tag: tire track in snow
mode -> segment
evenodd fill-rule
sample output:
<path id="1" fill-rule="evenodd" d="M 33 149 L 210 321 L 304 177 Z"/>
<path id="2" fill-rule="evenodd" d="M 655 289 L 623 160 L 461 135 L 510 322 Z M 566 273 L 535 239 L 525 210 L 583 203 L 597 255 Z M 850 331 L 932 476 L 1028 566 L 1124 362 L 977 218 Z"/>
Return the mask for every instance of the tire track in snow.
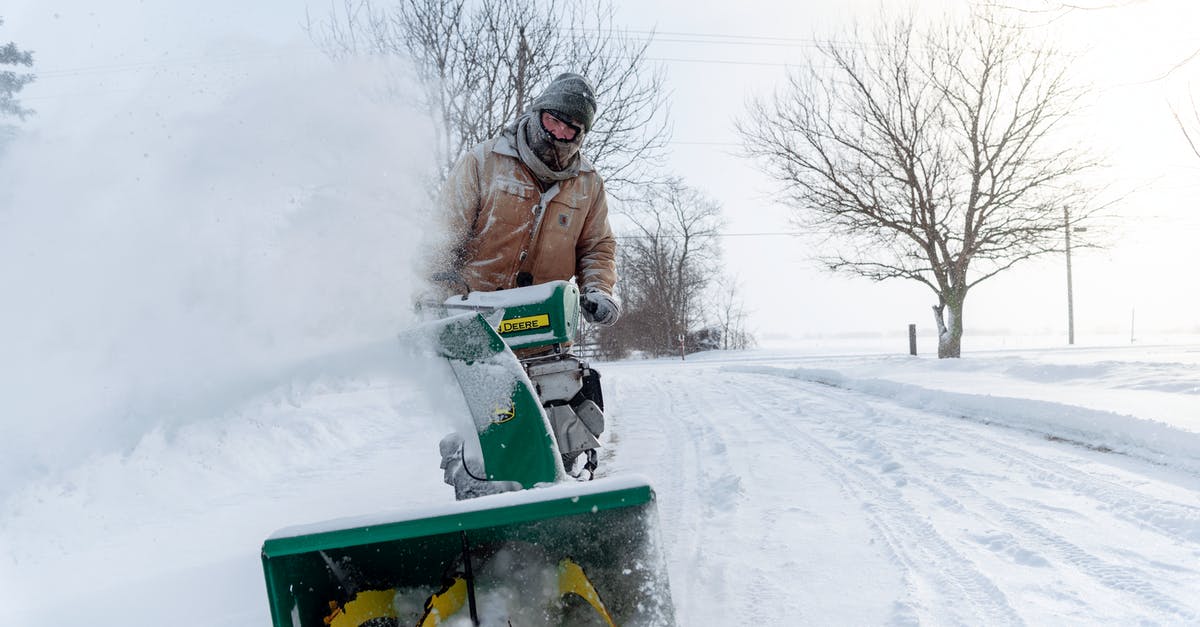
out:
<path id="1" fill-rule="evenodd" d="M 936 433 L 936 441 L 925 444 L 950 444 L 946 448 L 952 451 L 972 450 L 1021 470 L 1023 474 L 1055 483 L 1055 488 L 1095 499 L 1115 515 L 1176 542 L 1194 544 L 1200 515 L 1195 508 L 1150 497 L 1110 481 L 1098 478 L 992 438 L 980 438 L 951 429 L 932 430 L 927 422 L 919 423 L 907 416 L 931 414 L 897 406 L 894 411 L 888 411 L 890 424 L 880 423 L 880 428 L 889 430 L 889 440 L 909 444 L 904 434 L 916 432 L 927 434 Z M 1196 621 L 1197 614 L 1151 583 L 1148 574 L 1133 566 L 1114 564 L 1093 554 L 1053 531 L 980 491 L 962 478 L 962 468 L 939 465 L 928 455 L 910 461 L 926 470 L 936 469 L 932 481 L 913 475 L 907 478 L 943 500 L 981 517 L 980 504 L 992 515 L 984 519 L 1000 519 L 1007 531 L 1019 534 L 1026 541 L 1021 545 L 1033 545 L 1050 551 L 1107 589 L 1129 596 L 1131 601 L 1154 610 L 1164 611 L 1189 621 Z M 883 400 L 846 391 L 814 391 L 814 395 L 855 405 L 862 416 L 880 415 L 880 408 L 893 409 Z M 851 436 L 865 448 L 881 451 L 884 458 L 892 458 L 893 447 L 863 430 Z M 971 508 L 939 486 L 952 487 L 974 500 Z"/>
<path id="2" fill-rule="evenodd" d="M 736 485 L 736 476 L 730 472 L 726 444 L 710 425 L 690 417 L 702 415 L 703 408 L 688 391 L 685 381 L 672 376 L 662 377 L 640 377 L 635 381 L 613 380 L 623 388 L 622 395 L 638 402 L 621 404 L 622 409 L 614 424 L 614 432 L 623 430 L 621 422 L 636 422 L 639 436 L 651 435 L 650 447 L 644 441 L 635 445 L 627 439 L 621 439 L 608 458 L 617 466 L 637 470 L 637 464 L 625 461 L 627 449 L 635 456 L 655 456 L 641 461 L 671 471 L 655 474 L 660 507 L 661 533 L 665 547 L 672 547 L 672 553 L 685 556 L 685 569 L 672 569 L 672 583 L 680 624 L 687 624 L 691 607 L 679 600 L 693 598 L 692 586 L 698 578 L 704 582 L 705 604 L 725 608 L 726 572 L 704 554 L 720 545 L 722 510 L 729 508 L 736 497 L 728 488 Z M 705 616 L 701 622 L 707 622 L 714 617 Z"/>
<path id="3" fill-rule="evenodd" d="M 1151 497 L 1118 483 L 1103 480 L 1049 459 L 1033 456 L 1015 447 L 996 441 L 990 441 L 995 453 L 1014 464 L 1026 468 L 1031 474 L 1063 491 L 1088 494 L 1116 516 L 1175 541 L 1186 542 L 1195 544 L 1200 543 L 1200 507 L 1187 505 Z"/>
<path id="4" fill-rule="evenodd" d="M 1121 484 L 1101 479 L 1093 475 L 1044 457 L 1034 456 L 1019 448 L 990 438 L 987 443 L 996 449 L 990 452 L 1004 455 L 1006 459 L 1027 469 L 1044 481 L 1051 482 L 1062 490 L 1081 492 L 1092 495 L 1108 509 L 1119 517 L 1154 530 L 1171 539 L 1194 543 L 1200 542 L 1200 507 L 1153 498 Z M 890 403 L 886 399 L 855 392 L 861 407 L 868 411 L 877 411 L 872 404 L 880 404 L 894 409 L 892 415 L 898 417 L 910 411 L 920 415 L 933 414 L 956 420 L 955 416 L 913 409 Z M 956 443 L 980 444 L 975 440 L 957 438 Z M 1023 433 L 1018 429 L 1001 428 L 1016 433 Z M 909 426 L 913 426 L 913 421 L 908 421 Z"/>
<path id="5" fill-rule="evenodd" d="M 697 459 L 704 445 L 725 444 L 716 430 L 744 431 L 760 440 L 756 443 L 743 436 L 735 443 L 740 446 L 764 446 L 768 440 L 793 460 L 804 460 L 804 468 L 829 476 L 848 500 L 860 504 L 868 524 L 886 542 L 894 562 L 902 566 L 909 588 L 909 602 L 894 609 L 890 623 L 912 621 L 922 616 L 928 619 L 963 623 L 996 622 L 1020 624 L 1005 595 L 939 535 L 934 527 L 919 517 L 898 491 L 819 440 L 804 434 L 801 430 L 781 428 L 782 417 L 795 414 L 794 407 L 785 405 L 800 396 L 794 386 L 776 395 L 764 389 L 759 379 L 740 375 L 721 375 L 728 384 L 701 389 L 675 388 L 669 378 L 661 383 L 646 383 L 656 377 L 641 377 L 639 386 L 652 385 L 658 416 L 671 419 L 674 439 L 684 447 L 687 467 L 697 469 L 698 480 L 686 486 L 679 478 L 668 484 L 671 491 L 683 489 L 712 490 L 714 477 L 731 476 L 717 472 L 705 473 L 705 462 Z M 781 614 L 761 615 L 764 601 L 789 601 L 789 590 L 773 577 L 774 572 L 752 574 L 749 585 L 742 584 L 747 594 L 732 595 L 739 599 L 749 597 L 735 617 L 741 620 L 757 616 L 763 624 L 780 621 Z M 721 516 L 714 517 L 708 505 L 703 512 L 690 512 L 694 526 L 689 551 L 709 542 L 721 543 Z M 850 420 L 859 408 L 841 400 L 821 404 L 843 406 Z M 707 561 L 697 553 L 690 553 L 689 571 Z M 775 524 L 775 510 L 766 511 L 761 524 Z M 921 603 L 936 598 L 935 607 L 920 612 Z M 709 615 L 704 615 L 705 623 L 725 624 Z M 735 415 L 713 416 L 712 407 Z M 718 461 L 728 467 L 728 457 L 723 450 Z M 776 533 L 766 529 L 760 543 Z M 671 543 L 683 540 L 677 529 Z M 715 587 L 709 583 L 704 591 L 712 593 Z M 680 513 L 673 506 L 668 515 Z M 787 505 L 777 502 L 776 510 Z M 800 415 L 801 422 L 812 420 Z"/>
<path id="6" fill-rule="evenodd" d="M 895 558 L 904 568 L 904 576 L 908 584 L 910 600 L 898 608 L 892 622 L 907 622 L 911 620 L 971 624 L 1023 624 L 1004 593 L 968 559 L 960 553 L 927 521 L 918 516 L 912 504 L 905 500 L 894 480 L 885 482 L 876 474 L 865 470 L 859 462 L 799 429 L 783 429 L 772 423 L 774 433 L 801 448 L 803 454 L 823 460 L 826 474 L 841 485 L 846 494 L 860 501 L 872 524 L 888 545 Z M 780 394 L 763 393 L 761 382 L 738 381 L 738 399 L 771 409 L 767 414 L 807 416 L 775 399 L 796 399 L 796 386 L 781 386 Z M 836 395 L 824 395 L 806 389 L 802 392 L 822 397 L 822 409 L 835 405 L 846 408 L 839 416 L 806 421 L 822 425 L 838 418 L 854 420 L 872 416 L 874 411 Z M 923 607 L 922 599 L 937 598 L 940 602 L 936 608 Z M 959 596 L 947 596 L 948 591 L 957 591 Z"/>
<path id="7" fill-rule="evenodd" d="M 1071 564 L 1102 586 L 1116 592 L 1129 595 L 1132 603 L 1164 611 L 1194 622 L 1198 615 L 1152 584 L 1149 573 L 1132 566 L 1116 564 L 1096 555 L 1032 519 L 1023 512 L 998 501 L 964 480 L 960 468 L 942 465 L 930 457 L 923 457 L 920 461 L 926 470 L 935 470 L 936 482 L 913 476 L 912 481 L 948 502 L 962 503 L 962 495 L 971 497 L 974 509 L 982 505 L 993 517 L 1005 522 L 1004 529 L 1022 538 L 1018 546 L 1036 546 L 1053 553 L 1062 561 Z M 949 430 L 941 430 L 939 439 L 952 443 L 955 450 L 973 450 L 1044 480 L 1051 474 L 1063 479 L 1063 484 L 1055 489 L 1067 489 L 1066 493 L 1082 494 L 1106 504 L 1112 493 L 1119 493 L 1122 506 L 1144 511 L 1159 504 L 1187 512 L 1188 507 L 1146 497 L 1109 481 L 1091 478 L 1060 463 L 1033 455 L 1014 446 L 988 439 L 969 438 Z M 1165 529 L 1136 520 L 1131 520 L 1140 527 L 1162 535 L 1175 542 L 1186 543 L 1191 540 L 1185 525 L 1184 534 L 1173 528 Z M 862 438 L 872 440 L 870 445 L 888 451 L 888 444 L 861 433 Z M 896 426 L 902 431 L 919 427 L 913 423 Z M 1132 519 L 1114 507 L 1114 515 L 1120 518 Z M 960 495 L 952 495 L 941 486 L 954 488 Z M 1046 470 L 1047 465 L 1057 466 L 1057 471 Z M 1141 501 L 1140 505 L 1130 504 L 1130 500 Z M 1065 481 L 1068 474 L 1073 476 L 1072 481 Z"/>
<path id="8" fill-rule="evenodd" d="M 748 554 L 767 557 L 752 560 L 737 572 L 730 583 L 722 576 L 721 593 L 727 598 L 718 605 L 727 613 L 720 621 L 709 615 L 704 615 L 704 624 L 743 624 L 764 625 L 793 620 L 804 611 L 796 601 L 795 580 L 779 578 L 780 569 L 799 566 L 789 558 L 788 516 L 797 508 L 779 499 L 766 499 L 750 503 L 745 490 L 760 488 L 765 481 L 756 478 L 753 467 L 736 468 L 738 457 L 751 449 L 756 451 L 754 462 L 768 466 L 757 470 L 778 480 L 777 472 L 788 467 L 770 463 L 778 459 L 787 460 L 791 455 L 777 442 L 778 456 L 764 446 L 765 432 L 761 427 L 775 416 L 759 413 L 757 406 L 743 402 L 741 396 L 728 397 L 728 387 L 722 385 L 675 391 L 680 400 L 675 406 L 686 403 L 689 411 L 682 415 L 694 417 L 686 423 L 703 443 L 702 460 L 719 460 L 717 464 L 701 462 L 704 524 L 707 550 L 732 563 L 747 559 L 747 552 L 737 550 L 742 547 L 753 547 L 758 550 Z M 709 569 L 724 571 L 719 565 L 709 565 Z M 725 592 L 731 584 L 737 589 L 731 594 Z"/>
<path id="9" fill-rule="evenodd" d="M 1116 592 L 1133 596 L 1140 604 L 1166 611 L 1190 622 L 1198 620 L 1196 613 L 1175 602 L 1174 598 L 1162 592 L 1150 582 L 1147 573 L 1134 567 L 1111 563 L 1087 551 L 1059 534 L 1003 505 L 973 488 L 958 478 L 947 476 L 948 483 L 961 490 L 971 492 L 992 511 L 1008 523 L 1006 529 L 1021 535 L 1028 541 L 1033 540 L 1039 547 L 1048 547 L 1062 559 L 1078 568 L 1103 586 Z"/>

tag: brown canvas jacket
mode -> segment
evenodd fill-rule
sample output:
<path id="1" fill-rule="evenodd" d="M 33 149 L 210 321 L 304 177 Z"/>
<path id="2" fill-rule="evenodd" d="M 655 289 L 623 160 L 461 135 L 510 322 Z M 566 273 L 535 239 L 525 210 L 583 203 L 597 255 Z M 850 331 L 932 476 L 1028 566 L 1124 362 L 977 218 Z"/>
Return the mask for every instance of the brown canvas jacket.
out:
<path id="1" fill-rule="evenodd" d="M 582 291 L 594 287 L 611 294 L 617 278 L 615 267 L 615 242 L 608 221 L 606 196 L 602 179 L 586 159 L 582 160 L 579 175 L 558 183 L 556 192 L 542 211 L 537 211 L 555 188 L 543 195 L 534 174 L 523 164 L 509 136 L 502 135 L 479 144 L 459 160 L 442 189 L 446 240 L 440 269 L 453 268 L 466 280 L 472 290 L 487 291 L 517 287 L 517 273 L 530 272 L 533 284 L 575 278 Z"/>

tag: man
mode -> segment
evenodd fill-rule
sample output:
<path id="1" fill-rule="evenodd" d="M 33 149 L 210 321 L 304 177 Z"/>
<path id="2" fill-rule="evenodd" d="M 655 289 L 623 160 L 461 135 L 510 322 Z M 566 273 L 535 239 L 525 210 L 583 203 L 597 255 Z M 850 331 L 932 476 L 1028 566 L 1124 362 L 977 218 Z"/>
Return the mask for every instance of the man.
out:
<path id="1" fill-rule="evenodd" d="M 432 279 L 447 293 L 500 290 L 574 278 L 580 287 L 583 316 L 590 322 L 604 327 L 614 324 L 621 312 L 612 292 L 617 279 L 615 268 L 615 241 L 610 228 L 603 180 L 580 151 L 597 112 L 594 91 L 588 80 L 578 74 L 564 73 L 555 78 L 525 113 L 499 135 L 472 148 L 456 164 L 442 189 L 443 239 L 433 261 Z M 462 438 L 451 434 L 440 444 L 446 483 L 453 485 L 460 500 L 504 489 L 475 479 L 464 467 Z M 578 478 L 590 478 L 597 464 L 594 448 L 577 451 L 563 455 L 564 466 Z M 600 410 L 599 374 L 585 366 L 584 385 L 595 397 L 585 399 L 598 414 Z M 571 445 L 564 438 L 572 429 L 555 422 L 560 447 Z M 604 423 L 602 414 L 592 435 L 583 435 L 593 447 Z"/>
<path id="2" fill-rule="evenodd" d="M 475 146 L 457 162 L 442 190 L 444 238 L 436 258 L 434 280 L 451 292 L 498 290 L 575 278 L 580 287 L 583 316 L 590 322 L 604 326 L 612 325 L 620 315 L 620 307 L 612 295 L 617 278 L 615 267 L 615 242 L 610 228 L 603 180 L 580 151 L 594 120 L 596 108 L 594 91 L 585 77 L 571 73 L 560 74 L 516 121 L 498 136 Z"/>

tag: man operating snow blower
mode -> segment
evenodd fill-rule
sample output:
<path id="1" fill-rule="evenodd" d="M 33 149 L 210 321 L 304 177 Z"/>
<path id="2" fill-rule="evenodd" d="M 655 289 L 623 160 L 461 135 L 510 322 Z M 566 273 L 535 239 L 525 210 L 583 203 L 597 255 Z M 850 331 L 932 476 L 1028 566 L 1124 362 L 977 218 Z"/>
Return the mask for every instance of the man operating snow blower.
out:
<path id="1" fill-rule="evenodd" d="M 429 274 L 441 288 L 421 300 L 424 323 L 400 333 L 401 347 L 436 367 L 443 362 L 455 376 L 474 431 L 445 437 L 440 445 L 446 482 L 454 486 L 457 503 L 422 512 L 384 512 L 366 519 L 350 519 L 278 531 L 263 544 L 262 559 L 274 626 L 325 625 L 332 627 L 408 624 L 674 626 L 674 610 L 658 535 L 654 492 L 647 480 L 629 475 L 592 479 L 604 419 L 598 374 L 568 351 L 582 315 L 595 324 L 612 325 L 621 311 L 613 298 L 615 242 L 609 227 L 603 181 L 579 151 L 596 115 L 594 92 L 584 77 L 564 73 L 502 134 L 475 147 L 458 162 L 444 190 L 446 238 Z"/>
<path id="2" fill-rule="evenodd" d="M 578 284 L 583 317 L 591 323 L 603 326 L 615 324 L 621 310 L 612 293 L 616 282 L 615 241 L 610 228 L 603 180 L 580 151 L 596 115 L 595 91 L 585 77 L 567 72 L 555 78 L 527 111 L 499 135 L 475 146 L 458 161 L 441 191 L 443 230 L 430 278 L 444 296 L 520 288 L 574 278 Z M 578 479 L 590 479 L 595 471 L 597 439 L 604 427 L 598 372 L 557 346 L 516 350 L 537 390 L 555 431 L 565 470 Z M 440 443 L 446 482 L 454 486 L 460 499 L 501 490 L 480 481 L 464 463 L 462 438 L 451 434 Z"/>

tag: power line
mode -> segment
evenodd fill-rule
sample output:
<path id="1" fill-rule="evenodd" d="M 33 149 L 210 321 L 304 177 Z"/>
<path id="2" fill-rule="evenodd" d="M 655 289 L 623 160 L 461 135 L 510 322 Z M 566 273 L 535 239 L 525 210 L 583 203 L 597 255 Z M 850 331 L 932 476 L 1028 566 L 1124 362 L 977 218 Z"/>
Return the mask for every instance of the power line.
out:
<path id="1" fill-rule="evenodd" d="M 232 63 L 252 59 L 270 60 L 292 57 L 299 53 L 306 54 L 319 53 L 319 50 L 299 46 L 281 50 L 243 51 L 199 57 L 190 57 L 178 59 L 167 59 L 134 61 L 113 64 L 43 70 L 34 70 L 39 79 L 71 77 L 84 75 L 142 71 L 147 70 L 165 69 L 173 67 L 196 67 L 200 66 Z"/>
<path id="2" fill-rule="evenodd" d="M 670 37 L 697 38 L 694 43 L 706 43 L 705 40 L 735 40 L 735 42 L 760 43 L 767 45 L 785 45 L 799 47 L 816 47 L 827 44 L 865 47 L 872 44 L 856 40 L 819 39 L 810 37 L 779 37 L 775 36 L 692 32 L 627 29 L 619 32 L 627 34 L 642 35 L 647 41 L 663 41 L 656 37 L 662 35 Z M 574 27 L 569 30 L 588 33 L 610 33 L 607 29 Z M 709 41 L 707 43 L 722 43 L 719 41 Z"/>
<path id="3" fill-rule="evenodd" d="M 652 61 L 672 63 L 695 63 L 756 66 L 779 67 L 787 68 L 799 66 L 803 64 L 791 63 L 769 62 L 715 59 L 703 59 L 672 57 L 642 57 L 647 61 Z"/>
<path id="4" fill-rule="evenodd" d="M 622 32 L 652 36 L 661 35 L 681 37 L 694 37 L 748 40 L 782 42 L 800 44 L 806 44 L 821 43 L 815 38 L 782 37 L 761 35 L 751 35 L 720 33 L 702 33 L 679 31 L 663 31 L 630 29 Z M 600 32 L 600 29 L 591 29 L 581 28 L 576 30 L 588 32 Z"/>
<path id="5" fill-rule="evenodd" d="M 796 44 L 750 41 L 730 41 L 695 39 L 669 38 L 654 38 L 652 39 L 641 40 L 652 43 L 668 43 L 691 44 L 716 45 L 733 45 L 794 48 L 800 47 L 809 48 L 816 48 L 820 45 L 816 43 L 810 44 Z"/>
<path id="6" fill-rule="evenodd" d="M 680 235 L 660 235 L 656 236 L 634 235 L 625 235 L 615 236 L 614 239 L 619 240 L 627 240 L 650 239 L 654 237 L 665 239 L 682 239 L 686 237 L 705 238 L 720 237 L 718 238 L 736 237 L 798 236 L 807 234 L 803 232 L 752 232 L 750 233 L 718 233 L 694 235 L 690 236 Z"/>
<path id="7" fill-rule="evenodd" d="M 293 56 L 298 53 L 309 54 L 321 54 L 320 50 L 305 46 L 293 46 L 285 50 L 237 51 L 209 56 L 135 61 L 70 68 L 59 68 L 35 71 L 39 79 L 71 77 L 85 75 L 143 71 L 176 67 L 210 65 L 236 62 L 249 59 L 275 59 Z M 664 57 L 642 57 L 647 61 L 671 63 L 691 63 L 777 67 L 795 67 L 802 64 L 719 58 L 693 58 L 674 56 Z M 792 41 L 811 47 L 817 44 L 816 40 L 811 40 L 729 35 L 704 35 L 692 34 L 699 36 Z M 670 43 L 682 43 L 713 44 L 736 43 L 751 45 L 802 45 L 798 44 L 763 44 L 752 41 L 733 42 L 729 41 L 669 40 Z M 609 60 L 619 60 L 623 57 L 609 56 Z"/>
<path id="8" fill-rule="evenodd" d="M 743 144 L 737 142 L 727 141 L 679 141 L 671 140 L 666 143 L 678 145 L 718 146 L 741 147 Z"/>
<path id="9" fill-rule="evenodd" d="M 146 61 L 121 64 L 91 66 L 34 71 L 39 80 L 130 72 L 149 71 L 179 67 L 194 67 L 234 63 L 250 59 L 270 60 L 292 56 L 292 53 L 267 53 L 263 52 L 221 56 L 217 58 L 171 61 Z M 722 65 L 736 65 L 774 67 L 798 67 L 804 64 L 724 59 L 673 57 L 642 57 L 647 61 L 667 63 L 692 63 Z M 622 57 L 605 57 L 610 60 L 622 60 Z"/>
<path id="10" fill-rule="evenodd" d="M 755 35 L 740 35 L 713 33 L 702 33 L 629 29 L 619 31 L 620 33 L 640 35 L 632 40 L 648 43 L 665 43 L 735 45 L 744 45 L 770 47 L 784 47 L 818 49 L 826 48 L 867 50 L 888 48 L 890 44 L 851 39 L 782 37 Z M 592 34 L 611 34 L 611 30 L 596 28 L 583 28 L 573 27 L 568 30 Z M 1051 55 L 1073 57 L 1073 53 L 1060 50 L 1050 50 Z M 666 39 L 658 38 L 658 34 L 672 37 Z M 925 45 L 916 45 L 915 47 L 925 49 Z"/>
<path id="11" fill-rule="evenodd" d="M 641 39 L 649 43 L 672 43 L 714 45 L 739 45 L 773 47 L 817 48 L 827 46 L 864 49 L 878 47 L 882 45 L 856 40 L 844 40 L 736 34 L 643 30 L 631 29 L 620 32 L 645 36 Z M 86 74 L 144 70 L 175 66 L 199 65 L 232 62 L 254 57 L 263 58 L 280 58 L 298 53 L 313 54 L 322 52 L 310 46 L 292 46 L 286 50 L 248 52 L 244 51 L 188 59 L 132 61 L 128 63 L 45 70 L 37 71 L 39 78 L 54 78 Z M 658 57 L 643 57 L 648 61 L 676 63 L 696 63 L 782 67 L 794 67 L 804 64 L 713 58 Z M 590 33 L 608 33 L 605 29 L 570 27 L 572 31 Z M 661 39 L 657 35 L 664 35 L 671 38 Z"/>

